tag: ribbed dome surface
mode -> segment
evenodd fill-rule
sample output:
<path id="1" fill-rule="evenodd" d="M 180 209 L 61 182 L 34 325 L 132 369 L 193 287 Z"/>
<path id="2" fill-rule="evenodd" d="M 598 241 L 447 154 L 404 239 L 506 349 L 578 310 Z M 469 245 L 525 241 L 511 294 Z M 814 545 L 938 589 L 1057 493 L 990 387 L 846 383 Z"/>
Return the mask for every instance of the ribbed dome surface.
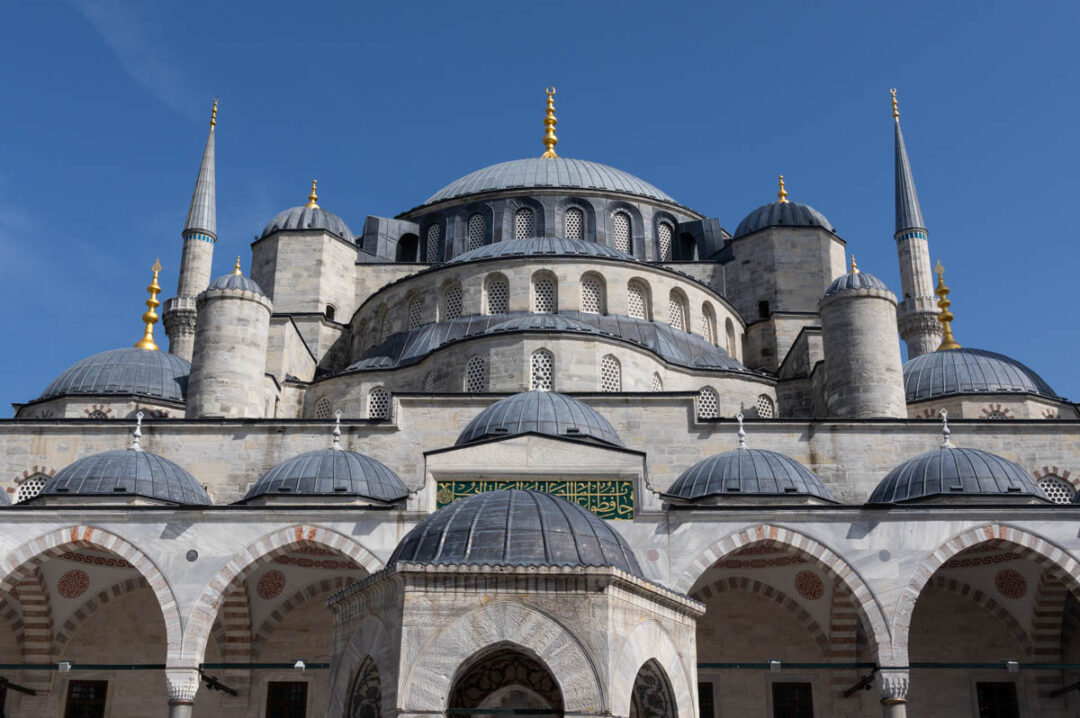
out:
<path id="1" fill-rule="evenodd" d="M 612 247 L 594 242 L 562 238 L 530 238 L 510 240 L 487 245 L 458 255 L 446 263 L 453 264 L 486 259 L 532 256 L 580 256 L 633 261 L 638 261 L 633 257 Z"/>
<path id="2" fill-rule="evenodd" d="M 838 293 L 851 290 L 870 289 L 889 291 L 887 285 L 881 280 L 875 276 L 866 272 L 860 271 L 849 272 L 832 281 L 823 296 L 828 297 Z"/>
<path id="3" fill-rule="evenodd" d="M 835 231 L 824 215 L 809 205 L 795 202 L 776 202 L 763 205 L 754 210 L 746 216 L 738 226 L 733 236 L 740 237 L 768 227 L 781 226 L 804 227 L 821 227 L 830 231 Z"/>
<path id="4" fill-rule="evenodd" d="M 623 446 L 621 440 L 609 422 L 595 410 L 577 399 L 553 391 L 528 391 L 502 399 L 485 409 L 468 424 L 456 441 L 457 446 L 487 438 L 510 436 L 533 432 L 553 436 L 580 439 L 590 439 L 614 446 Z"/>
<path id="5" fill-rule="evenodd" d="M 919 455 L 906 461 L 888 473 L 871 494 L 868 503 L 900 503 L 938 496 L 963 497 L 977 496 L 1032 497 L 1046 499 L 1045 495 L 1026 471 L 1014 463 L 996 455 L 981 450 L 965 448 L 940 448 Z"/>
<path id="6" fill-rule="evenodd" d="M 190 365 L 186 360 L 163 351 L 154 351 L 132 348 L 123 348 L 98 353 L 80 361 L 59 375 L 43 392 L 40 399 L 47 399 L 70 395 L 94 395 L 109 394 L 134 395 L 180 402 L 184 402 Z"/>
<path id="7" fill-rule="evenodd" d="M 211 503 L 206 491 L 191 474 L 173 462 L 146 451 L 129 449 L 108 451 L 79 459 L 47 480 L 38 496 L 108 496 L 112 497 L 135 496 L 186 505 L 207 505 Z"/>
<path id="8" fill-rule="evenodd" d="M 681 474 L 667 491 L 666 495 L 687 500 L 693 500 L 719 495 L 748 495 L 811 496 L 830 501 L 834 500 L 831 494 L 818 477 L 800 463 L 785 455 L 767 450 L 742 448 L 715 455 L 699 462 Z"/>
<path id="9" fill-rule="evenodd" d="M 450 183 L 430 197 L 423 206 L 470 195 L 510 189 L 553 188 L 596 190 L 628 194 L 675 204 L 674 199 L 654 186 L 628 173 L 599 163 L 582 160 L 562 158 L 530 158 L 509 161 L 489 166 L 473 172 Z"/>
<path id="10" fill-rule="evenodd" d="M 1003 355 L 979 349 L 963 348 L 928 353 L 906 362 L 903 367 L 906 400 L 910 403 L 947 395 L 970 393 L 1028 393 L 1054 399 L 1059 398 L 1050 386 L 1035 372 L 1023 364 Z"/>
<path id="11" fill-rule="evenodd" d="M 228 289 L 252 292 L 260 295 L 265 296 L 264 292 L 254 280 L 245 276 L 232 273 L 228 273 L 213 280 L 207 289 L 217 290 Z"/>
<path id="12" fill-rule="evenodd" d="M 265 237 L 274 232 L 282 230 L 324 230 L 350 241 L 354 239 L 353 235 L 343 220 L 335 214 L 319 207 L 296 206 L 283 211 L 278 214 L 267 224 L 262 233 L 261 237 Z"/>
<path id="13" fill-rule="evenodd" d="M 573 319 L 553 314 L 522 314 L 490 327 L 485 333 L 492 333 L 535 330 L 542 331 L 561 331 L 600 334 L 598 329 Z"/>
<path id="14" fill-rule="evenodd" d="M 409 491 L 400 478 L 390 469 L 380 462 L 360 453 L 336 449 L 327 449 L 307 452 L 280 463 L 260 478 L 246 494 L 245 500 L 264 495 L 359 497 L 388 502 L 399 500 L 408 496 Z"/>
<path id="15" fill-rule="evenodd" d="M 387 564 L 388 569 L 402 562 L 430 565 L 551 566 L 614 567 L 639 577 L 643 576 L 632 550 L 623 537 L 607 523 L 584 508 L 559 497 L 540 492 L 521 490 L 503 490 L 475 495 L 455 502 L 437 511 L 410 531 L 396 548 Z"/>

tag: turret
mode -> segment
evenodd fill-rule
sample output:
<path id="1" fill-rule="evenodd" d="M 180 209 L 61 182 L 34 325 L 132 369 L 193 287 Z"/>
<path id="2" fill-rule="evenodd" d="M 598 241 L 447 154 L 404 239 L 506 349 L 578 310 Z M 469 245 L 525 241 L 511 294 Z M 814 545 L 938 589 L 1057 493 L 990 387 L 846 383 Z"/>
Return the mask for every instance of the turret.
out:
<path id="1" fill-rule="evenodd" d="M 254 281 L 241 275 L 239 256 L 233 273 L 216 279 L 197 298 L 198 323 L 194 339 L 194 353 L 188 386 L 186 418 L 225 417 L 262 417 L 264 405 L 264 382 L 269 326 L 272 304 Z"/>
<path id="2" fill-rule="evenodd" d="M 894 238 L 897 243 L 903 296 L 899 304 L 898 321 L 900 335 L 907 345 L 909 360 L 937 349 L 942 339 L 941 326 L 937 318 L 928 245 L 928 235 L 917 196 L 912 172 L 900 126 L 896 90 L 891 90 L 895 130 L 895 231 Z"/>
<path id="3" fill-rule="evenodd" d="M 832 282 L 819 304 L 823 334 L 825 381 L 824 406 L 829 417 L 856 419 L 890 417 L 903 418 L 907 417 L 900 349 L 897 341 L 896 298 L 882 281 L 871 274 L 859 271 L 852 256 L 850 271 Z"/>
<path id="4" fill-rule="evenodd" d="M 192 359 L 197 317 L 196 296 L 208 286 L 211 277 L 213 250 L 216 238 L 215 141 L 214 135 L 218 102 L 215 98 L 210 123 L 210 128 L 182 236 L 183 242 L 182 257 L 176 296 L 165 303 L 163 318 L 166 332 L 170 340 L 170 352 L 189 361 Z"/>

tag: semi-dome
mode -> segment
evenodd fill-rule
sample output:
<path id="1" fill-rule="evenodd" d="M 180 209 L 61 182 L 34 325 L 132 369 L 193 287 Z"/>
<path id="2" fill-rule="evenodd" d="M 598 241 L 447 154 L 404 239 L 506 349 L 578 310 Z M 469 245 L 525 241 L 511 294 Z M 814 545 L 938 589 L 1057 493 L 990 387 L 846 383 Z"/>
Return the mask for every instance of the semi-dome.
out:
<path id="1" fill-rule="evenodd" d="M 595 410 L 577 399 L 552 391 L 530 391 L 513 395 L 498 401 L 485 409 L 470 422 L 457 438 L 456 445 L 460 446 L 486 438 L 504 437 L 528 433 L 536 433 L 560 437 L 594 441 L 609 445 L 622 447 L 623 443 L 609 422 Z"/>
<path id="2" fill-rule="evenodd" d="M 275 232 L 285 230 L 324 230 L 352 242 L 354 237 L 344 221 L 335 214 L 322 208 L 317 203 L 316 184 L 313 180 L 311 192 L 307 204 L 290 208 L 279 213 L 267 224 L 262 233 L 261 237 L 265 237 Z"/>
<path id="3" fill-rule="evenodd" d="M 871 289 L 889 291 L 887 285 L 881 280 L 872 274 L 859 270 L 853 270 L 833 280 L 825 292 L 824 297 L 828 297 L 842 292 L 854 290 Z"/>
<path id="4" fill-rule="evenodd" d="M 632 195 L 663 202 L 677 204 L 674 199 L 654 186 L 624 171 L 595 162 L 557 157 L 553 158 L 532 158 L 508 161 L 482 168 L 452 182 L 428 198 L 421 206 L 426 206 L 453 199 L 484 193 L 516 189 L 547 189 L 551 188 L 610 192 Z"/>
<path id="5" fill-rule="evenodd" d="M 632 550 L 624 538 L 606 522 L 584 508 L 559 497 L 540 492 L 523 490 L 499 490 L 475 495 L 455 502 L 440 509 L 413 528 L 396 547 L 387 564 L 389 569 L 401 563 L 440 565 L 613 567 L 639 577 L 643 575 Z"/>
<path id="6" fill-rule="evenodd" d="M 1030 394 L 1052 399 L 1059 398 L 1050 386 L 1035 372 L 1020 362 L 1003 355 L 979 349 L 963 348 L 950 350 L 940 350 L 928 353 L 907 361 L 903 366 L 903 372 L 906 401 L 910 403 L 954 394 L 987 393 L 991 394 L 1006 393 Z"/>
<path id="7" fill-rule="evenodd" d="M 43 497 L 78 496 L 138 497 L 184 505 L 209 505 L 211 502 L 205 490 L 193 476 L 175 463 L 149 452 L 137 449 L 127 449 L 102 452 L 77 460 L 48 479 L 38 495 Z"/>
<path id="8" fill-rule="evenodd" d="M 254 280 L 235 272 L 233 272 L 214 279 L 210 284 L 208 289 L 213 290 L 235 290 L 251 292 L 261 296 L 265 296 L 264 292 Z"/>
<path id="9" fill-rule="evenodd" d="M 40 401 L 70 395 L 132 395 L 177 402 L 185 400 L 190 365 L 188 361 L 167 352 L 132 348 L 123 348 L 98 353 L 78 362 L 59 375 L 42 393 Z"/>
<path id="10" fill-rule="evenodd" d="M 738 238 L 769 227 L 819 227 L 835 233 L 835 230 L 822 213 L 810 206 L 802 203 L 786 201 L 778 202 L 763 205 L 750 212 L 739 224 L 733 236 Z"/>
<path id="11" fill-rule="evenodd" d="M 758 449 L 738 448 L 703 459 L 682 473 L 665 493 L 669 497 L 690 501 L 716 496 L 757 496 L 812 497 L 830 502 L 835 501 L 819 477 L 797 461 L 785 455 L 773 451 Z"/>
<path id="12" fill-rule="evenodd" d="M 260 478 L 245 495 L 244 501 L 261 496 L 314 496 L 357 497 L 385 502 L 392 502 L 408 497 L 409 491 L 397 474 L 380 462 L 360 453 L 333 448 L 306 452 L 278 464 Z"/>
<path id="13" fill-rule="evenodd" d="M 533 256 L 575 256 L 632 261 L 639 261 L 630 255 L 607 245 L 582 240 L 561 238 L 528 238 L 510 240 L 486 245 L 463 253 L 449 260 L 447 264 L 453 264 L 479 260 Z"/>
<path id="14" fill-rule="evenodd" d="M 533 314 L 520 314 L 492 326 L 485 331 L 486 334 L 505 332 L 524 331 L 541 331 L 574 332 L 597 334 L 602 333 L 597 328 L 571 318 L 553 314 Z"/>
<path id="15" fill-rule="evenodd" d="M 906 461 L 889 472 L 870 496 L 868 503 L 903 503 L 938 497 L 985 497 L 1033 499 L 1048 500 L 1028 472 L 1016 464 L 1001 457 L 981 450 L 948 446 L 926 452 Z"/>

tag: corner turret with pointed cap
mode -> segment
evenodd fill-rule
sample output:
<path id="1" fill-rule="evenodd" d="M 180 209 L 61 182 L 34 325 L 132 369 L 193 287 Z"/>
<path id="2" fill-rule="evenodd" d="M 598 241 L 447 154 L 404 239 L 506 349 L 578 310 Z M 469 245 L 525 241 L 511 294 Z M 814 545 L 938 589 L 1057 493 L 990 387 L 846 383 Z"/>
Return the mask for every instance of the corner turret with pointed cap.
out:
<path id="1" fill-rule="evenodd" d="M 894 238 L 897 243 L 902 287 L 902 297 L 898 309 L 898 324 L 901 337 L 907 345 L 909 360 L 938 349 L 943 331 L 937 317 L 928 245 L 928 235 L 916 192 L 913 175 L 900 126 L 896 89 L 891 90 L 895 137 L 894 153 L 895 159 L 895 231 Z"/>
<path id="2" fill-rule="evenodd" d="M 207 287 L 211 279 L 213 247 L 216 242 L 215 130 L 218 102 L 216 98 L 213 102 L 209 131 L 182 235 L 183 245 L 177 295 L 165 303 L 163 318 L 166 332 L 170 340 L 170 352 L 190 361 L 194 350 L 195 325 L 197 314 L 195 297 Z"/>

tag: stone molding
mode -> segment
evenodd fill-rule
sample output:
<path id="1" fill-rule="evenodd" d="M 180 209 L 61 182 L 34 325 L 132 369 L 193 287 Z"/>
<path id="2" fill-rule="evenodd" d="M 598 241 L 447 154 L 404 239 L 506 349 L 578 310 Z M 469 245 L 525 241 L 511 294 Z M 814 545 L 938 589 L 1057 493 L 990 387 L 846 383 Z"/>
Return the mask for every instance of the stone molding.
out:
<path id="1" fill-rule="evenodd" d="M 905 704 L 909 686 L 909 672 L 905 669 L 895 669 L 884 667 L 878 671 L 877 680 L 882 704 Z"/>
<path id="2" fill-rule="evenodd" d="M 166 678 L 170 705 L 175 704 L 192 704 L 200 686 L 200 676 L 197 669 L 189 668 L 166 668 Z"/>

